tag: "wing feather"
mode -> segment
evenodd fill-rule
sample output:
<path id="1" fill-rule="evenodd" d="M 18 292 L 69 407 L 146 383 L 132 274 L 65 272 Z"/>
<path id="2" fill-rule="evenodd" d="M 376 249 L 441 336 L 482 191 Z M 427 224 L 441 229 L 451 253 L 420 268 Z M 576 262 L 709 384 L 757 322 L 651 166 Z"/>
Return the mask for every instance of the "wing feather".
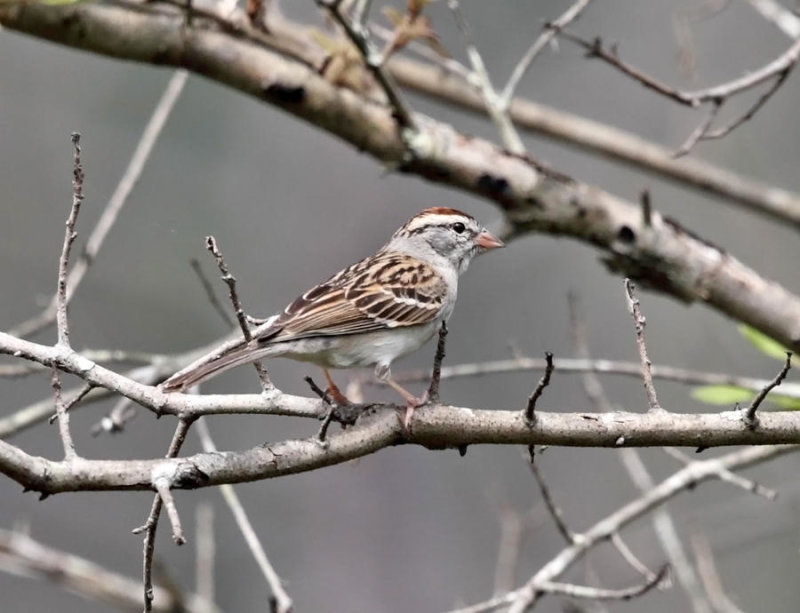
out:
<path id="1" fill-rule="evenodd" d="M 347 268 L 310 290 L 290 304 L 259 337 L 262 342 L 277 342 L 309 337 L 359 333 L 422 324 L 432 321 L 441 313 L 447 292 L 447 286 L 443 278 L 427 264 L 409 255 L 383 252 Z"/>

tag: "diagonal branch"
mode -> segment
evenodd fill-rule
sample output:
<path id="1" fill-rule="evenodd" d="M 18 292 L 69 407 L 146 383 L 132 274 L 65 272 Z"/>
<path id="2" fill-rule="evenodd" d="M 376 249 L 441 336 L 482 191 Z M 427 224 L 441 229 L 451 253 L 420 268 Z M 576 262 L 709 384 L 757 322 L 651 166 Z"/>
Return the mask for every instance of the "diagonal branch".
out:
<path id="1" fill-rule="evenodd" d="M 792 349 L 800 349 L 800 299 L 776 283 L 766 280 L 723 250 L 685 231 L 679 224 L 653 210 L 651 226 L 643 229 L 639 207 L 598 189 L 552 172 L 532 158 L 511 154 L 480 138 L 465 138 L 448 125 L 428 118 L 421 122 L 413 142 L 414 156 L 408 157 L 408 141 L 398 134 L 396 122 L 389 108 L 369 102 L 355 92 L 334 86 L 305 64 L 278 55 L 259 44 L 226 33 L 193 26 L 192 36 L 186 36 L 183 14 L 161 5 L 155 14 L 146 6 L 134 12 L 124 5 L 99 2 L 52 6 L 36 4 L 0 5 L 0 19 L 2 23 L 110 55 L 123 55 L 127 58 L 190 67 L 196 71 L 281 108 L 348 141 L 387 165 L 488 199 L 505 209 L 512 238 L 535 231 L 570 236 L 600 248 L 609 267 L 650 287 L 687 301 L 700 300 L 728 315 L 753 326 Z"/>
<path id="2" fill-rule="evenodd" d="M 78 259 L 66 279 L 66 302 L 71 301 L 77 289 L 95 258 L 137 182 L 168 117 L 175 105 L 188 78 L 188 72 L 180 70 L 172 76 L 143 132 L 125 171 L 89 237 Z M 39 314 L 17 325 L 13 330 L 14 335 L 28 336 L 51 324 L 56 318 L 57 304 L 55 296 L 50 304 Z"/>

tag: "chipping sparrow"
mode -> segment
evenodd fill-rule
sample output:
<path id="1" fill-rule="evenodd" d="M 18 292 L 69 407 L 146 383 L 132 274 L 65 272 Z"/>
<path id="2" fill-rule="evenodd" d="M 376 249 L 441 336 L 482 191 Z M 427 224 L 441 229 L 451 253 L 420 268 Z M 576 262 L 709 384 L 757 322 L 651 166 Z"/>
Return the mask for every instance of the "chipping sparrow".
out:
<path id="1" fill-rule="evenodd" d="M 469 215 L 451 208 L 433 207 L 421 211 L 395 232 L 387 244 L 376 253 L 348 267 L 303 294 L 282 311 L 254 329 L 249 343 L 242 339 L 229 341 L 161 383 L 163 391 L 180 391 L 231 368 L 265 358 L 279 356 L 315 363 L 323 368 L 330 396 L 338 403 L 348 402 L 331 378 L 328 369 L 374 366 L 376 378 L 394 388 L 407 402 L 405 421 L 407 427 L 415 407 L 425 402 L 425 398 L 417 398 L 391 379 L 390 365 L 395 359 L 418 349 L 431 338 L 451 315 L 456 300 L 458 278 L 467 268 L 472 258 L 480 252 L 504 245 Z"/>

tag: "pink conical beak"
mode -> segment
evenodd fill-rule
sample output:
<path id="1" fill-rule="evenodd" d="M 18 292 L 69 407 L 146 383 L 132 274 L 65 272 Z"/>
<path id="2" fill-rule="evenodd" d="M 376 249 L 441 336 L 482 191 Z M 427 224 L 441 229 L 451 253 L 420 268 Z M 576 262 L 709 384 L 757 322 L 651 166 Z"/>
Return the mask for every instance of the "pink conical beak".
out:
<path id="1" fill-rule="evenodd" d="M 497 238 L 491 233 L 484 229 L 478 235 L 475 240 L 475 242 L 480 248 L 488 250 L 503 247 L 505 246 L 503 242 Z"/>

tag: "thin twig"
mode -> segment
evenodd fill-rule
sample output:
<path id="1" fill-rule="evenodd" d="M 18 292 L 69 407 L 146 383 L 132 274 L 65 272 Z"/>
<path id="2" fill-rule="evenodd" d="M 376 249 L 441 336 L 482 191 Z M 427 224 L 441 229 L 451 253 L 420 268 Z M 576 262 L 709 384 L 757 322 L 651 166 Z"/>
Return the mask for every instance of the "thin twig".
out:
<path id="1" fill-rule="evenodd" d="M 173 539 L 176 545 L 181 545 L 185 544 L 186 540 L 183 534 L 183 529 L 179 514 L 172 494 L 171 487 L 172 480 L 167 476 L 161 475 L 153 479 L 153 485 L 161 498 L 163 505 L 166 509 L 172 527 Z"/>
<path id="2" fill-rule="evenodd" d="M 460 9 L 460 3 L 456 0 L 448 0 L 448 6 L 453 14 L 456 24 L 462 35 L 473 72 L 474 76 L 473 80 L 478 83 L 480 94 L 483 100 L 490 118 L 496 126 L 503 144 L 508 151 L 521 156 L 527 152 L 524 145 L 509 115 L 508 106 L 504 104 L 493 85 L 489 74 L 482 57 L 475 44 L 469 27 Z"/>
<path id="3" fill-rule="evenodd" d="M 80 256 L 70 271 L 67 279 L 66 294 L 67 303 L 72 300 L 80 283 L 93 262 L 133 188 L 136 184 L 155 143 L 188 78 L 188 72 L 179 69 L 173 74 L 143 132 L 124 173 L 90 235 Z M 50 304 L 38 315 L 16 326 L 10 333 L 16 336 L 29 336 L 56 321 L 57 301 L 55 295 Z"/>
<path id="4" fill-rule="evenodd" d="M 63 409 L 64 413 L 67 413 L 90 392 L 95 388 L 94 384 L 84 384 L 77 393 L 70 398 L 70 400 L 63 403 Z M 54 423 L 59 417 L 58 411 L 49 418 L 49 423 Z M 59 387 L 60 389 L 60 382 Z"/>
<path id="5" fill-rule="evenodd" d="M 57 367 L 53 366 L 52 371 L 52 385 L 56 412 L 58 416 L 60 438 L 62 442 L 66 461 L 71 461 L 77 458 L 74 442 L 71 436 L 69 424 L 69 416 L 65 407 L 62 395 L 62 389 L 60 377 Z"/>
<path id="6" fill-rule="evenodd" d="M 587 599 L 599 601 L 608 600 L 629 600 L 642 595 L 655 587 L 668 578 L 669 572 L 669 565 L 664 565 L 652 580 L 647 580 L 644 584 L 616 590 L 564 583 L 544 581 L 537 586 L 539 590 L 546 593 L 557 594 L 574 598 Z"/>
<path id="7" fill-rule="evenodd" d="M 711 125 L 719 113 L 723 105 L 724 101 L 722 98 L 711 101 L 709 110 L 705 118 L 690 134 L 684 142 L 678 148 L 674 153 L 673 157 L 678 158 L 688 154 L 700 140 L 707 138 Z"/>
<path id="8" fill-rule="evenodd" d="M 608 49 L 604 46 L 602 39 L 598 37 L 590 40 L 564 28 L 558 33 L 560 38 L 564 38 L 582 47 L 587 51 L 586 56 L 590 58 L 597 58 L 602 60 L 618 70 L 634 79 L 646 87 L 683 105 L 695 107 L 703 101 L 692 98 L 680 91 L 656 80 L 637 68 L 620 59 L 615 46 Z"/>
<path id="9" fill-rule="evenodd" d="M 152 612 L 154 593 L 152 578 L 152 571 L 155 540 L 158 522 L 162 508 L 162 496 L 157 493 L 154 498 L 146 523 L 132 531 L 134 534 L 145 533 L 143 548 L 143 579 L 144 601 L 144 613 Z M 176 458 L 184 442 L 193 421 L 185 419 L 179 419 L 165 458 Z"/>
<path id="10" fill-rule="evenodd" d="M 552 373 L 554 369 L 553 356 L 552 352 L 545 352 L 545 368 L 544 373 L 538 382 L 535 388 L 528 399 L 526 407 L 523 413 L 525 421 L 529 424 L 535 424 L 535 411 L 536 403 L 543 393 L 544 389 L 549 385 Z"/>
<path id="11" fill-rule="evenodd" d="M 791 39 L 800 39 L 800 18 L 787 7 L 774 0 L 749 0 L 749 4 L 763 17 L 772 23 Z"/>
<path id="12" fill-rule="evenodd" d="M 500 97 L 500 103 L 504 109 L 508 110 L 516 88 L 534 60 L 553 39 L 559 31 L 575 20 L 588 5 L 591 0 L 577 0 L 572 6 L 553 22 L 546 23 L 543 31 L 516 65 Z"/>
<path id="13" fill-rule="evenodd" d="M 723 468 L 718 476 L 720 480 L 739 487 L 744 490 L 762 497 L 768 500 L 773 501 L 778 498 L 778 492 L 755 481 L 734 473 Z M 682 451 L 674 447 L 664 447 L 663 450 L 669 455 L 685 464 L 693 462 L 692 458 Z"/>
<path id="14" fill-rule="evenodd" d="M 213 236 L 206 236 L 206 248 L 211 252 L 214 257 L 221 274 L 221 277 L 228 287 L 229 291 L 229 298 L 232 304 L 238 322 L 244 337 L 247 342 L 252 341 L 252 335 L 248 321 L 241 304 L 236 287 L 236 279 L 229 271 L 223 257 Z M 270 391 L 274 388 L 266 369 L 263 365 L 262 361 L 258 360 L 253 363 L 261 384 L 262 392 L 266 393 Z"/>
<path id="15" fill-rule="evenodd" d="M 541 493 L 545 505 L 553 519 L 559 532 L 568 544 L 573 545 L 579 538 L 567 525 L 561 510 L 555 503 L 552 497 L 548 486 L 536 463 L 532 446 L 529 450 L 529 458 L 528 465 L 536 481 Z"/>
<path id="16" fill-rule="evenodd" d="M 233 326 L 234 322 L 231 318 L 218 299 L 216 294 L 210 281 L 204 273 L 198 260 L 193 258 L 190 262 L 192 268 L 195 272 L 212 307 L 229 327 Z"/>
<path id="17" fill-rule="evenodd" d="M 791 73 L 797 63 L 794 63 L 778 74 L 772 85 L 768 88 L 750 108 L 738 118 L 729 124 L 713 131 L 707 131 L 703 136 L 703 140 L 721 139 L 747 121 L 749 121 L 780 88 Z"/>
<path id="18" fill-rule="evenodd" d="M 772 381 L 769 382 L 757 395 L 746 409 L 744 409 L 745 413 L 744 418 L 745 423 L 750 429 L 754 429 L 758 427 L 757 411 L 759 407 L 771 390 L 780 385 L 785 378 L 791 366 L 791 362 L 792 352 L 787 351 L 785 363 L 781 370 Z"/>
<path id="19" fill-rule="evenodd" d="M 704 597 L 697 578 L 678 535 L 674 520 L 666 507 L 662 506 L 654 511 L 652 521 L 654 531 L 664 551 L 675 570 L 678 580 L 688 595 L 695 613 L 711 613 L 708 603 Z M 625 447 L 618 455 L 619 459 L 630 478 L 645 496 L 654 486 L 651 476 L 637 450 Z M 588 359 L 590 354 L 584 319 L 581 315 L 577 295 L 571 293 L 569 303 L 570 317 L 575 351 L 580 357 Z M 608 399 L 598 377 L 593 373 L 586 373 L 583 377 L 584 388 L 587 395 L 600 412 L 608 412 L 614 408 Z M 624 544 L 620 534 L 614 533 L 622 546 L 617 546 L 619 553 L 640 573 L 642 567 L 630 559 L 626 552 L 630 550 Z"/>
<path id="20" fill-rule="evenodd" d="M 399 127 L 405 130 L 416 130 L 415 122 L 392 78 L 384 68 L 384 59 L 381 53 L 372 45 L 368 31 L 361 22 L 351 22 L 341 11 L 341 0 L 315 0 L 317 5 L 327 10 L 333 19 L 341 26 L 349 40 L 354 44 L 361 54 L 367 68 L 372 74 L 383 90 L 391 106 Z"/>
<path id="21" fill-rule="evenodd" d="M 646 324 L 646 320 L 641 311 L 640 304 L 638 298 L 635 294 L 635 288 L 633 283 L 630 279 L 626 278 L 624 284 L 628 305 L 629 312 L 634 318 L 637 346 L 640 358 L 643 383 L 647 396 L 650 411 L 657 410 L 663 410 L 659 405 L 656 392 L 653 383 L 651 366 L 652 365 L 648 357 L 644 334 L 644 329 Z"/>
<path id="22" fill-rule="evenodd" d="M 443 321 L 439 329 L 437 346 L 427 395 L 428 401 L 433 404 L 438 404 L 440 399 L 439 390 L 441 376 L 442 362 L 445 356 L 446 337 L 448 333 L 447 324 Z"/>
<path id="23" fill-rule="evenodd" d="M 745 388 L 756 392 L 767 384 L 766 380 L 723 373 L 704 372 L 691 369 L 684 369 L 666 365 L 652 365 L 651 372 L 654 379 L 672 381 L 688 385 L 728 385 Z M 514 372 L 543 371 L 548 367 L 545 359 L 517 356 L 511 359 L 459 364 L 442 367 L 440 376 L 442 380 L 458 378 L 468 378 Z M 641 363 L 618 360 L 579 358 L 561 358 L 554 358 L 554 368 L 562 374 L 581 374 L 590 373 L 614 375 L 641 378 Z M 402 383 L 430 381 L 431 372 L 424 370 L 414 370 L 394 375 L 395 381 Z M 787 384 L 782 387 L 782 394 L 795 398 L 800 398 L 800 385 Z M 386 385 L 370 375 L 359 379 L 362 384 L 371 385 Z"/>
<path id="24" fill-rule="evenodd" d="M 649 581 L 655 580 L 656 574 L 651 570 L 639 559 L 622 538 L 619 533 L 614 533 L 611 537 L 611 543 L 627 563 Z"/>
<path id="25" fill-rule="evenodd" d="M 275 613 L 291 613 L 293 604 L 280 579 L 270 562 L 246 513 L 232 485 L 228 484 L 222 484 L 220 490 L 224 499 L 233 514 L 237 524 L 251 552 L 265 577 L 272 593 Z M 197 433 L 204 451 L 212 453 L 217 451 L 206 422 L 202 418 L 198 420 Z"/>
<path id="26" fill-rule="evenodd" d="M 712 613 L 712 609 L 704 595 L 696 573 L 679 535 L 676 523 L 666 506 L 657 509 L 652 518 L 654 530 L 668 559 L 671 563 L 679 583 L 687 593 L 695 613 Z M 639 454 L 635 449 L 628 448 L 620 450 L 620 458 L 634 483 L 643 495 L 647 495 L 656 485 Z M 715 473 L 715 478 L 720 478 L 720 473 Z"/>
<path id="27" fill-rule="evenodd" d="M 607 49 L 599 37 L 589 40 L 563 28 L 559 33 L 560 36 L 586 49 L 588 57 L 599 58 L 649 88 L 683 105 L 695 108 L 704 102 L 728 97 L 759 85 L 792 67 L 800 58 L 800 39 L 794 43 L 777 58 L 758 69 L 749 72 L 743 77 L 714 86 L 698 90 L 685 92 L 673 88 L 658 81 L 636 68 L 620 59 L 614 47 Z"/>
<path id="28" fill-rule="evenodd" d="M 57 550 L 19 531 L 0 530 L 0 571 L 28 578 L 40 578 L 91 601 L 105 603 L 120 611 L 130 611 L 141 610 L 141 581 L 108 570 L 107 566 L 101 566 L 90 560 L 62 550 Z M 154 608 L 158 613 L 220 613 L 213 603 L 203 600 L 199 594 L 184 594 L 179 603 L 171 591 L 157 586 Z"/>
<path id="29" fill-rule="evenodd" d="M 727 454 L 721 457 L 703 461 L 696 461 L 673 474 L 659 484 L 655 484 L 639 497 L 626 504 L 600 520 L 582 534 L 583 538 L 574 544 L 565 548 L 535 573 L 525 585 L 516 590 L 509 613 L 523 613 L 537 602 L 541 594 L 537 589 L 541 583 L 555 580 L 581 559 L 599 542 L 605 540 L 638 518 L 650 512 L 681 492 L 693 487 L 705 480 L 715 478 L 721 466 L 730 469 L 735 469 L 739 461 L 748 455 L 757 452 L 752 448 L 744 448 Z"/>
<path id="30" fill-rule="evenodd" d="M 315 438 L 323 447 L 327 447 L 328 443 L 326 441 L 328 430 L 335 416 L 335 408 L 329 393 L 318 386 L 311 376 L 305 376 L 304 379 L 311 389 L 320 399 L 327 409 L 322 418 L 322 422 Z"/>
<path id="31" fill-rule="evenodd" d="M 70 347 L 67 311 L 67 275 L 72 244 L 77 236 L 75 227 L 83 198 L 83 181 L 84 177 L 81 160 L 80 134 L 74 132 L 71 136 L 74 150 L 73 165 L 73 193 L 71 209 L 66 224 L 66 228 L 58 270 L 58 281 L 56 295 L 56 316 L 58 336 L 58 345 L 65 347 Z"/>

